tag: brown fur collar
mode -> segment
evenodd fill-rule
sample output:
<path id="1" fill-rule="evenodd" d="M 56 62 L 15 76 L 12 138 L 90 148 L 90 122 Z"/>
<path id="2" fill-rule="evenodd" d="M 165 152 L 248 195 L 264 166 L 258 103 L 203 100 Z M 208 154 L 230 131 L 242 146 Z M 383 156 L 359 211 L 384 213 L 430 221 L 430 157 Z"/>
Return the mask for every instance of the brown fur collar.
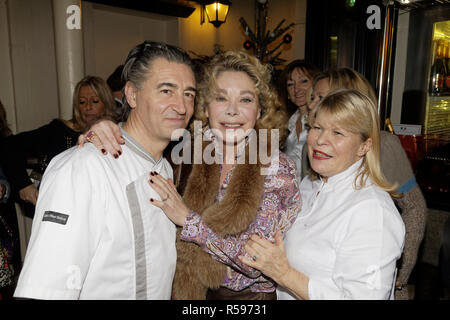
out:
<path id="1" fill-rule="evenodd" d="M 238 164 L 234 167 L 231 178 L 224 197 L 220 203 L 216 202 L 216 198 L 220 184 L 220 169 L 218 164 L 209 165 L 205 164 L 194 165 L 188 180 L 183 197 L 187 206 L 201 215 L 204 222 L 216 233 L 221 236 L 230 235 L 236 235 L 246 230 L 256 217 L 263 193 L 265 176 L 261 174 L 262 164 L 249 164 L 247 160 L 245 164 Z M 208 288 L 218 288 L 224 281 L 226 274 L 226 265 L 215 260 L 208 254 L 201 249 L 198 245 L 180 240 L 179 229 L 177 240 L 177 264 L 173 287 L 173 299 L 205 299 Z"/>

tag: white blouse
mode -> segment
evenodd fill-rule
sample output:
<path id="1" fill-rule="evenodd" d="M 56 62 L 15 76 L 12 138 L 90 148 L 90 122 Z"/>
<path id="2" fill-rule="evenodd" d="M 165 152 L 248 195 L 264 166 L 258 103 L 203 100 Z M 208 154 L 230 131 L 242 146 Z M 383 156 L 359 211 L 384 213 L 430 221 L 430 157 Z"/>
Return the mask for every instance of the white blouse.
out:
<path id="1" fill-rule="evenodd" d="M 296 128 L 296 124 L 300 114 L 298 109 L 290 118 L 288 124 L 288 128 L 290 132 L 286 140 L 285 152 L 294 162 L 298 171 L 299 183 L 300 184 L 301 177 L 302 149 L 306 142 L 307 138 L 308 131 L 305 126 L 307 122 L 307 114 L 303 115 L 301 120 L 303 129 L 298 139 Z"/>
<path id="2" fill-rule="evenodd" d="M 321 180 L 312 181 L 309 176 L 305 177 L 300 186 L 303 207 L 294 224 L 288 232 L 284 241 L 288 260 L 291 266 L 309 277 L 308 292 L 310 299 L 393 299 L 392 291 L 395 285 L 396 262 L 402 254 L 405 232 L 403 221 L 389 194 L 375 185 L 368 179 L 364 188 L 357 191 L 354 187 L 354 181 L 362 160 L 361 159 L 345 171 L 330 178 L 326 183 Z M 278 299 L 296 299 L 294 295 L 282 286 L 277 291 Z"/>

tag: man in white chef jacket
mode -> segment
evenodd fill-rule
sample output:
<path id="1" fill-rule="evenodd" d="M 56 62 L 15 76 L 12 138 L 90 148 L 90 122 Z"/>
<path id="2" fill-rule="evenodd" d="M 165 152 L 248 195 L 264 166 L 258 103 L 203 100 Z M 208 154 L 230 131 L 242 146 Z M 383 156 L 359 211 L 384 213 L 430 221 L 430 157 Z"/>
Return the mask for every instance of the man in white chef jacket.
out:
<path id="1" fill-rule="evenodd" d="M 81 148 L 74 147 L 60 154 L 52 160 L 44 175 L 32 228 L 32 232 L 23 267 L 14 296 L 37 299 L 170 299 L 172 283 L 176 265 L 175 226 L 160 209 L 150 203 L 149 198 L 164 200 L 149 186 L 150 172 L 156 172 L 165 178 L 172 178 L 172 169 L 162 154 L 174 130 L 186 127 L 193 112 L 196 84 L 191 62 L 187 54 L 177 48 L 161 43 L 146 41 L 131 50 L 126 61 L 123 76 L 126 81 L 124 91 L 130 112 L 128 119 L 120 128 L 125 143 L 122 147 L 123 154 L 117 159 L 111 155 L 105 156 L 90 143 Z M 94 140 L 99 138 L 91 131 L 88 135 Z"/>

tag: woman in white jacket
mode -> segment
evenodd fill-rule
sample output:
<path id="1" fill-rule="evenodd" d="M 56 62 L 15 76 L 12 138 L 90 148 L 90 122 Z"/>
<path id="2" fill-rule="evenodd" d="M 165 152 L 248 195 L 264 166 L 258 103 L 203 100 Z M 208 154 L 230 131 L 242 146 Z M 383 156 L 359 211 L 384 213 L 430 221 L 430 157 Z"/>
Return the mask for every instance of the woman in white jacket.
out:
<path id="1" fill-rule="evenodd" d="M 402 219 L 391 198 L 396 187 L 387 182 L 380 170 L 379 149 L 379 119 L 372 101 L 366 96 L 355 90 L 338 90 L 325 97 L 317 107 L 308 137 L 308 155 L 312 168 L 316 174 L 306 177 L 300 185 L 303 202 L 303 207 L 294 224 L 287 234 L 284 243 L 279 235 L 273 243 L 254 235 L 245 247 L 252 259 L 242 257 L 242 261 L 260 270 L 279 284 L 277 291 L 278 299 L 387 299 L 392 298 L 396 272 L 396 262 L 402 253 L 405 231 Z"/>

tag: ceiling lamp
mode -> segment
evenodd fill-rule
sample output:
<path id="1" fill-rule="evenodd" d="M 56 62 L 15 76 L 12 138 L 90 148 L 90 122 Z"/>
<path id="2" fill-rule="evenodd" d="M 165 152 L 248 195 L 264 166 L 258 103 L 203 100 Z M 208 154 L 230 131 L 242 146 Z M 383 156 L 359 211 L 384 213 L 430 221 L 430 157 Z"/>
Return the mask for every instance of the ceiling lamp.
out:
<path id="1" fill-rule="evenodd" d="M 223 23 L 225 22 L 229 11 L 229 7 L 231 6 L 231 1 L 227 0 L 222 0 L 218 1 L 209 1 L 205 2 L 202 6 L 202 10 L 206 11 L 206 14 L 210 23 L 212 23 L 215 27 L 219 27 Z M 204 13 L 202 13 L 203 18 L 202 19 L 202 24 L 204 21 Z"/>

